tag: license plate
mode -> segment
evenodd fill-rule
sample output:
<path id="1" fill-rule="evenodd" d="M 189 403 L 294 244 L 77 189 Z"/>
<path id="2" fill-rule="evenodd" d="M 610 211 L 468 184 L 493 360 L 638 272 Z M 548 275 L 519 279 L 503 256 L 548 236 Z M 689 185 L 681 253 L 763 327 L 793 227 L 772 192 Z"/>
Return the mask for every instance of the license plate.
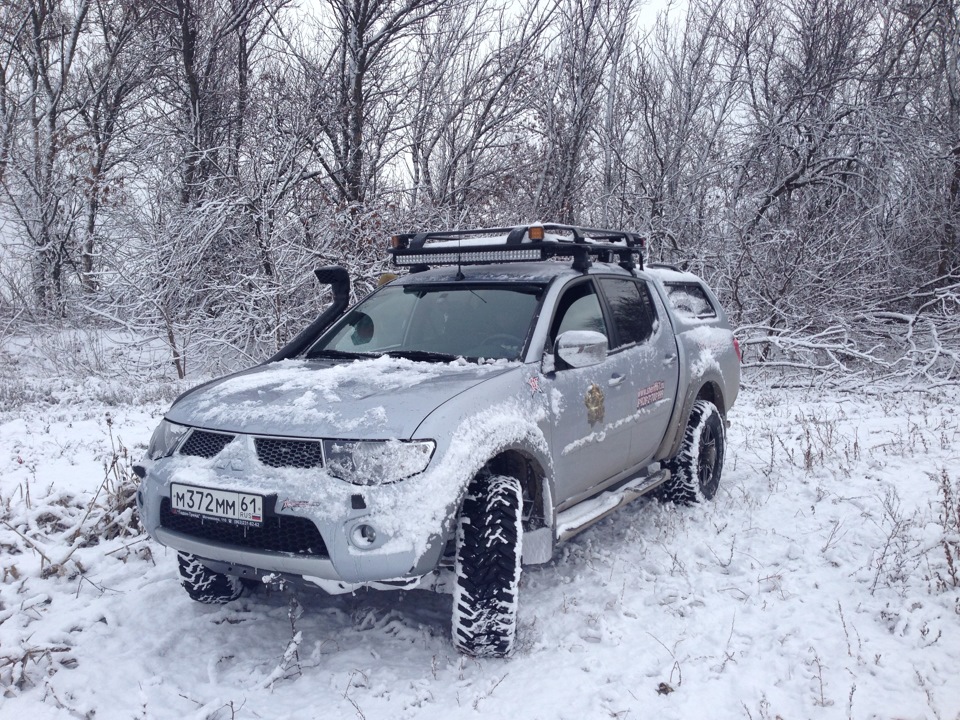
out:
<path id="1" fill-rule="evenodd" d="M 239 525 L 258 526 L 262 524 L 263 516 L 263 496 L 254 494 L 217 490 L 179 484 L 171 484 L 171 504 L 175 513 L 203 517 Z"/>

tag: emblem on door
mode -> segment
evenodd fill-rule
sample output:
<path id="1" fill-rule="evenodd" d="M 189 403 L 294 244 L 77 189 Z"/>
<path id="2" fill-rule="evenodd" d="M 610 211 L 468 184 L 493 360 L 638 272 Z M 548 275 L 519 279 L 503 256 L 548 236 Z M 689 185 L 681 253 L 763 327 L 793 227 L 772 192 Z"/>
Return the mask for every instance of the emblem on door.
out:
<path id="1" fill-rule="evenodd" d="M 595 383 L 589 387 L 584 398 L 584 403 L 587 409 L 588 422 L 592 425 L 602 421 L 604 417 L 604 395 L 600 386 Z"/>

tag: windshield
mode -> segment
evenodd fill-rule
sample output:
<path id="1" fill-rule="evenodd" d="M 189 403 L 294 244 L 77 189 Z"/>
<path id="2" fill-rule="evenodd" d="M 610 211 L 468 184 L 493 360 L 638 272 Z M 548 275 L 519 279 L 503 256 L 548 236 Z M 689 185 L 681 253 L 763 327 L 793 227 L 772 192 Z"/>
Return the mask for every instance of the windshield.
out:
<path id="1" fill-rule="evenodd" d="M 514 360 L 520 358 L 542 294 L 542 288 L 537 286 L 458 285 L 398 286 L 384 288 L 359 304 L 322 336 L 307 353 L 307 357 L 352 357 L 383 354 L 427 360 L 444 360 L 457 358 Z"/>

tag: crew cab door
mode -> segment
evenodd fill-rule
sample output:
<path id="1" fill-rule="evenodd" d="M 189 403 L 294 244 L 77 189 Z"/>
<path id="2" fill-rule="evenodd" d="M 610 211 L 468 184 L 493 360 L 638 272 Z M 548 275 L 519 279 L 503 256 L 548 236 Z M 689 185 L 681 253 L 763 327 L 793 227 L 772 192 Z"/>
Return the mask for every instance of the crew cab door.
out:
<path id="1" fill-rule="evenodd" d="M 610 354 L 598 364 L 579 368 L 565 366 L 559 358 L 554 358 L 555 371 L 546 374 L 541 385 L 547 397 L 553 448 L 556 501 L 559 507 L 588 493 L 591 488 L 620 473 L 628 466 L 633 432 L 632 423 L 636 410 L 636 395 L 629 377 L 629 359 L 622 353 Z M 556 340 L 562 333 L 573 330 L 590 330 L 610 337 L 610 330 L 603 308 L 603 302 L 592 279 L 584 279 L 570 283 L 560 296 L 551 320 L 547 350 L 551 351 Z"/>
<path id="2" fill-rule="evenodd" d="M 676 398 L 679 378 L 679 364 L 676 338 L 659 295 L 642 278 L 600 277 L 599 282 L 606 301 L 613 331 L 611 335 L 613 347 L 611 356 L 622 357 L 626 378 L 624 384 L 632 401 L 630 428 L 629 466 L 642 466 L 651 462 L 667 430 Z"/>

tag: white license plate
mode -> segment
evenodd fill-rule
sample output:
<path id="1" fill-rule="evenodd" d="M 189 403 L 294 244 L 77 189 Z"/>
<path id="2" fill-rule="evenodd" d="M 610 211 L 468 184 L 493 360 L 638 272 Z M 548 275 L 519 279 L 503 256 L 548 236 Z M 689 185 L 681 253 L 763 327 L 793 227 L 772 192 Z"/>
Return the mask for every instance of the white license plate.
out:
<path id="1" fill-rule="evenodd" d="M 263 518 L 263 496 L 254 494 L 217 490 L 179 484 L 171 484 L 171 503 L 174 511 L 181 514 L 201 516 L 241 525 L 261 525 Z"/>

